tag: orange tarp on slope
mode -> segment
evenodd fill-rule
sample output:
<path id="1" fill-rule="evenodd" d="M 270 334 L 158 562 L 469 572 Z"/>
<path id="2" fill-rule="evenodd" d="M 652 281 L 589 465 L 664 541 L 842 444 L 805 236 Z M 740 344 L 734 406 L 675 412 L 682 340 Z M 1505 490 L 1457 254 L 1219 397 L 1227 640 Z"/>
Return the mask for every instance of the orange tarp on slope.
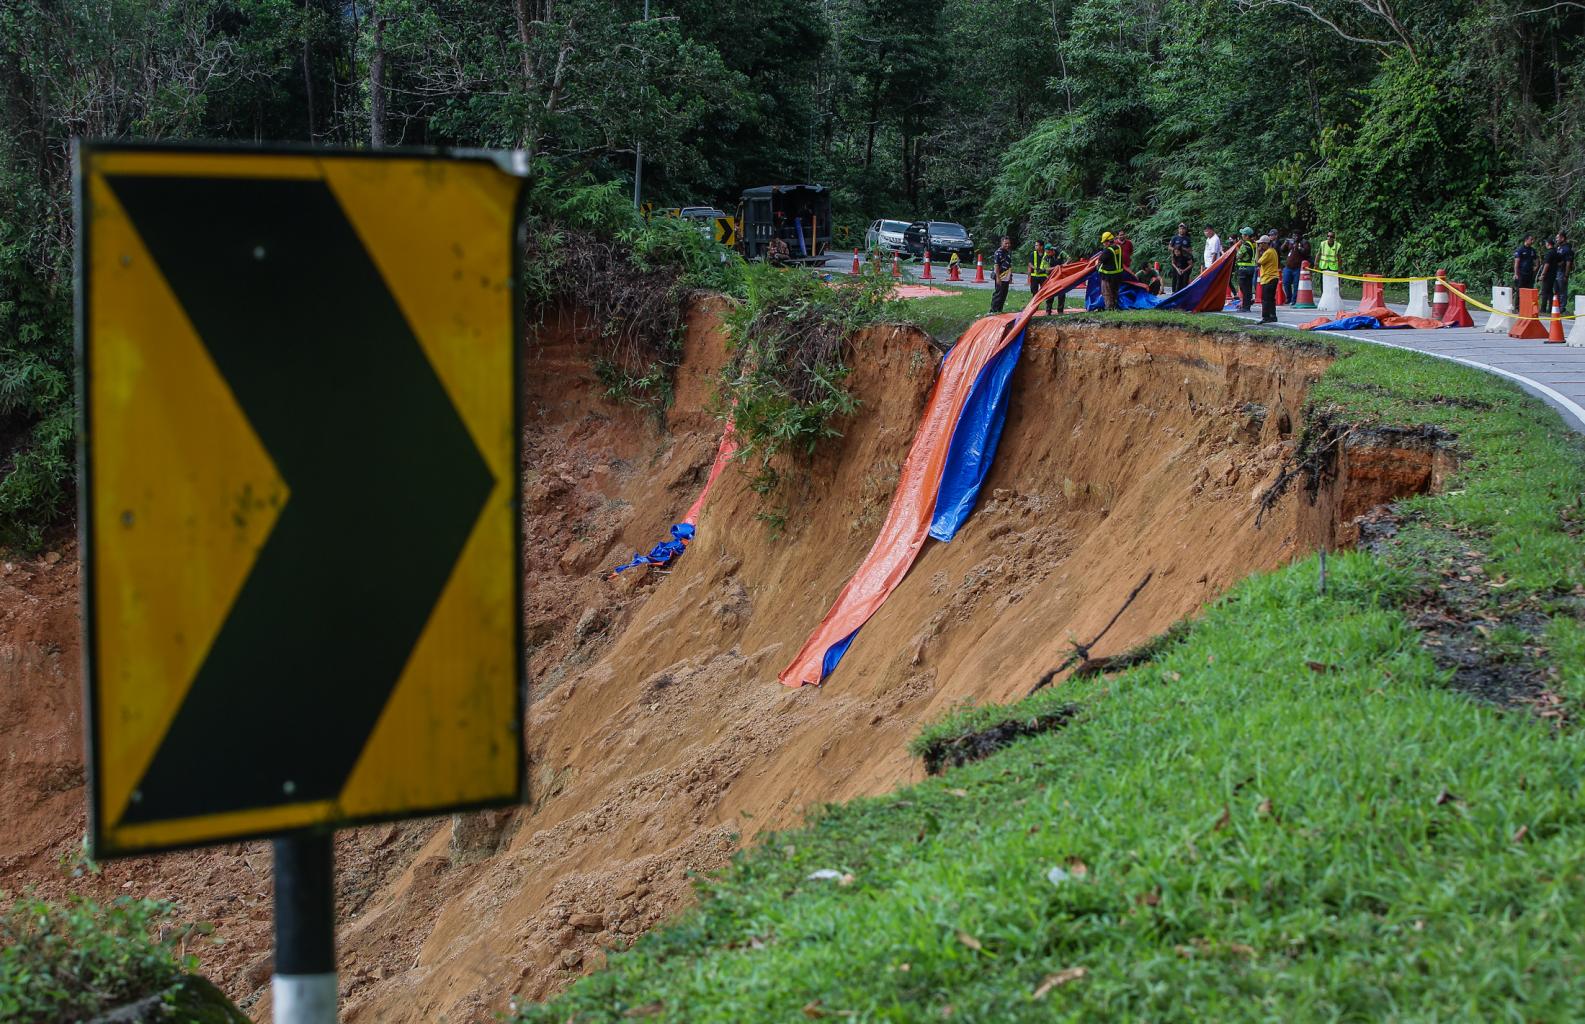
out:
<path id="1" fill-rule="evenodd" d="M 848 641 L 903 580 L 927 538 L 954 429 L 974 385 L 989 362 L 1021 332 L 1037 306 L 1085 280 L 1098 263 L 1094 258 L 1061 267 L 1017 316 L 1002 314 L 980 319 L 968 328 L 944 361 L 909 452 L 886 519 L 872 548 L 812 635 L 778 679 L 788 686 L 820 683 L 827 651 Z"/>

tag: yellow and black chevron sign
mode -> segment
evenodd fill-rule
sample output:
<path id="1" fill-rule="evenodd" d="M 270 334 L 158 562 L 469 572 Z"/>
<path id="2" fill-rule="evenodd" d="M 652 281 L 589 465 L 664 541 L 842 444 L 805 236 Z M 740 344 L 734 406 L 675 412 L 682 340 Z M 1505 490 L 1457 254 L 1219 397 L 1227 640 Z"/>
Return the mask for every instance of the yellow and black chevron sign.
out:
<path id="1" fill-rule="evenodd" d="M 719 217 L 714 219 L 714 237 L 716 241 L 730 248 L 737 246 L 738 235 L 736 218 L 731 217 Z"/>
<path id="2" fill-rule="evenodd" d="M 518 475 L 516 232 L 521 178 L 486 157 L 90 145 L 77 155 L 81 532 L 86 571 L 91 851 L 99 858 L 515 801 L 523 780 Z"/>

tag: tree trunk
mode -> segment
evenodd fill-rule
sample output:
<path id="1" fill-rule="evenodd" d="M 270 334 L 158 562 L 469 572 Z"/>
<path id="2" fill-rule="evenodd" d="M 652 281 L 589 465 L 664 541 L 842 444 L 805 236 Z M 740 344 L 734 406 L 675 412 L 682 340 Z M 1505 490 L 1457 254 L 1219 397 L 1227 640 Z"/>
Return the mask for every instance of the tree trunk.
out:
<path id="1" fill-rule="evenodd" d="M 315 140 L 316 121 L 315 112 L 315 96 L 311 60 L 311 39 L 309 13 L 309 0 L 304 0 L 303 11 L 302 71 L 305 89 L 307 122 L 307 139 L 311 142 Z"/>
<path id="2" fill-rule="evenodd" d="M 383 148 L 386 144 L 387 100 L 385 86 L 385 52 L 383 40 L 383 33 L 386 17 L 376 13 L 373 18 L 373 50 L 371 56 L 369 72 L 370 107 L 370 125 L 369 140 L 371 148 Z"/>

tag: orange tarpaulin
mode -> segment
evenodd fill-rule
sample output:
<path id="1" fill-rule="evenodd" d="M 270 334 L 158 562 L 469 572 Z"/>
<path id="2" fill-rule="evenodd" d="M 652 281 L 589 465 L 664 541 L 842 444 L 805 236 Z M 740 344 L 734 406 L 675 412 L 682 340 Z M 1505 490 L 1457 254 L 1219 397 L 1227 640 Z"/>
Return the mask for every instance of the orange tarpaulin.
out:
<path id="1" fill-rule="evenodd" d="M 729 420 L 719 443 L 717 452 L 703 488 L 681 522 L 694 526 L 706 500 L 717 480 L 738 449 L 733 426 Z"/>
<path id="2" fill-rule="evenodd" d="M 1447 326 L 1439 319 L 1400 315 L 1384 305 L 1360 309 L 1344 317 L 1333 314 L 1323 315 L 1298 326 L 1300 330 L 1311 330 L 1331 324 L 1350 325 L 1345 329 L 1395 329 L 1399 328 L 1438 329 Z M 1349 324 L 1349 321 L 1375 319 L 1376 324 Z"/>
<path id="3" fill-rule="evenodd" d="M 825 670 L 827 651 L 845 646 L 906 576 L 928 536 L 954 428 L 976 382 L 989 362 L 1019 335 L 1039 305 L 1084 281 L 1099 262 L 1093 258 L 1060 267 L 1019 314 L 986 317 L 971 325 L 944 360 L 903 468 L 889 511 L 874 544 L 833 605 L 779 679 L 788 686 L 820 683 Z"/>

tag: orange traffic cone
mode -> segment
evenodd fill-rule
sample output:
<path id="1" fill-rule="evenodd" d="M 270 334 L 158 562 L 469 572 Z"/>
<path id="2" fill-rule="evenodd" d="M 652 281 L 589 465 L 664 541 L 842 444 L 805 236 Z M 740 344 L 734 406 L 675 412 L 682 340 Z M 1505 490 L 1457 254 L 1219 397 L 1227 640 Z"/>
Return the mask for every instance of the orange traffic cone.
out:
<path id="1" fill-rule="evenodd" d="M 859 250 L 855 247 L 853 254 L 851 273 L 856 276 L 860 274 L 860 265 Z"/>
<path id="2" fill-rule="evenodd" d="M 978 251 L 976 253 L 976 268 L 975 283 L 985 283 L 986 279 L 984 275 L 982 254 Z"/>
<path id="3" fill-rule="evenodd" d="M 955 252 L 949 262 L 948 273 L 948 280 L 959 283 L 962 279 L 959 258 Z"/>
<path id="4" fill-rule="evenodd" d="M 1298 287 L 1298 293 L 1291 307 L 1311 309 L 1316 307 L 1309 262 L 1305 261 L 1301 263 Z"/>
<path id="5" fill-rule="evenodd" d="M 1539 291 L 1533 288 L 1521 288 L 1519 292 L 1519 303 L 1518 314 L 1508 332 L 1511 338 L 1523 340 L 1536 340 L 1548 338 L 1548 332 L 1538 318 Z"/>
<path id="6" fill-rule="evenodd" d="M 1432 305 L 1432 318 L 1440 320 L 1445 319 L 1450 300 L 1446 285 L 1446 273 L 1444 269 L 1437 269 Z"/>
<path id="7" fill-rule="evenodd" d="M 1560 297 L 1554 293 L 1552 304 L 1550 321 L 1548 326 L 1547 343 L 1552 344 L 1562 344 L 1566 341 L 1562 327 L 1562 311 Z"/>
<path id="8" fill-rule="evenodd" d="M 931 265 L 931 258 L 929 250 L 927 248 L 924 255 L 922 280 L 933 280 Z"/>
<path id="9" fill-rule="evenodd" d="M 891 276 L 895 279 L 900 279 L 900 272 L 897 254 L 894 251 L 893 255 L 891 271 Z"/>

